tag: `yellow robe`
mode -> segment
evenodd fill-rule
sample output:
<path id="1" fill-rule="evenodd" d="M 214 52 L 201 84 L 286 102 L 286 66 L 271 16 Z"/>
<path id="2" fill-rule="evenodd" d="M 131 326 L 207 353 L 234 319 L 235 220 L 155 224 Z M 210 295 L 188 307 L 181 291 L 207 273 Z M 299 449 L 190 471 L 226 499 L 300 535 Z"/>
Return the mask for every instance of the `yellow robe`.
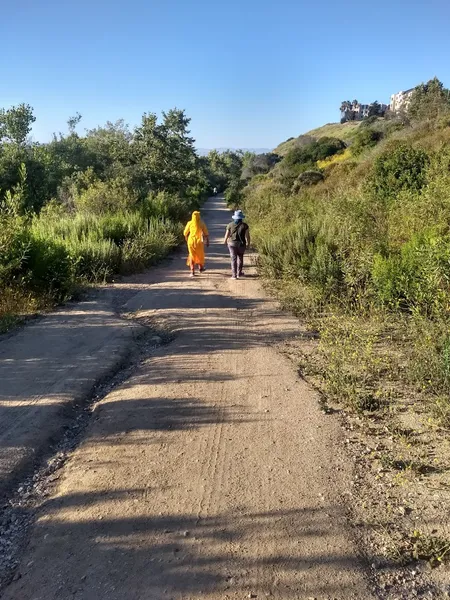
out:
<path id="1" fill-rule="evenodd" d="M 192 215 L 192 219 L 188 222 L 184 230 L 184 236 L 187 242 L 189 254 L 187 261 L 187 265 L 199 265 L 204 266 L 205 262 L 204 241 L 204 237 L 210 236 L 209 235 L 208 229 L 200 217 L 200 213 L 198 211 L 194 211 Z"/>

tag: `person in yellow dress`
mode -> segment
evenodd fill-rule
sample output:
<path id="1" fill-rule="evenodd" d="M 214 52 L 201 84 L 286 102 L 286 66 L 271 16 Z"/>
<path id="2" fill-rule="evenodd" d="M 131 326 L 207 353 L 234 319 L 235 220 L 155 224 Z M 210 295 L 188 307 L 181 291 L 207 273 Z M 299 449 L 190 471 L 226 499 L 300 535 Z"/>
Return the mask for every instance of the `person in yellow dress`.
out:
<path id="1" fill-rule="evenodd" d="M 205 224 L 201 219 L 199 211 L 193 211 L 191 220 L 187 224 L 184 230 L 184 236 L 188 246 L 189 256 L 187 260 L 187 264 L 190 268 L 190 276 L 194 278 L 195 272 L 195 266 L 197 265 L 201 273 L 205 270 L 205 256 L 204 245 L 209 246 L 209 233 Z"/>

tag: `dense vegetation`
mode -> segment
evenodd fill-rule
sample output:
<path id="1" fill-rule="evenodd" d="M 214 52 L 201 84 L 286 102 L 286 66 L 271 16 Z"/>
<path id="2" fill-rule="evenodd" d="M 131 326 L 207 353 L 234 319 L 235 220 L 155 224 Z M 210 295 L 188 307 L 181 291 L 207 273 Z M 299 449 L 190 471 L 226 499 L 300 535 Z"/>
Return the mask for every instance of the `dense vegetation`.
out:
<path id="1" fill-rule="evenodd" d="M 0 112 L 0 329 L 7 327 L 17 316 L 66 299 L 81 285 L 109 280 L 113 275 L 142 269 L 164 256 L 180 239 L 181 223 L 193 208 L 197 208 L 214 186 L 224 189 L 233 180 L 239 178 L 243 159 L 240 153 L 211 153 L 209 157 L 198 157 L 188 130 L 189 120 L 183 111 L 175 109 L 163 113 L 161 122 L 153 113 L 143 115 L 141 123 L 132 131 L 121 121 L 107 124 L 80 135 L 75 131 L 81 119 L 79 114 L 68 120 L 68 134 L 55 136 L 48 144 L 33 143 L 28 138 L 35 118 L 31 106 L 21 105 Z"/>
<path id="2" fill-rule="evenodd" d="M 374 116 L 352 129 L 351 141 L 307 135 L 291 141 L 283 157 L 267 174 L 258 174 L 245 187 L 242 198 L 253 227 L 253 238 L 259 248 L 261 270 L 276 283 L 281 295 L 297 312 L 310 318 L 322 334 L 322 350 L 326 355 L 330 387 L 337 386 L 336 394 L 358 410 L 379 403 L 387 394 L 386 388 L 373 377 L 358 378 L 356 370 L 368 362 L 358 352 L 357 339 L 363 347 L 369 336 L 372 359 L 387 338 L 398 338 L 403 381 L 431 395 L 431 404 L 443 423 L 450 424 L 450 404 L 442 399 L 450 390 L 449 352 L 450 260 L 450 108 L 448 91 L 435 79 L 415 90 L 407 113 L 383 118 Z M 332 342 L 333 354 L 326 342 Z M 347 369 L 341 366 L 345 358 Z"/>
<path id="3" fill-rule="evenodd" d="M 450 417 L 450 94 L 437 79 L 416 88 L 407 111 L 381 118 L 374 115 L 362 122 L 331 125 L 285 142 L 278 148 L 283 157 L 265 174 L 257 174 L 247 184 L 240 195 L 252 228 L 252 238 L 259 251 L 259 268 L 284 305 L 297 313 L 311 330 L 286 346 L 286 352 L 297 361 L 300 372 L 320 390 L 319 401 L 324 412 L 339 411 L 354 445 L 362 478 L 356 519 L 369 524 L 370 546 L 375 555 L 404 563 L 421 557 L 436 567 L 449 560 L 448 491 L 436 499 L 436 491 L 449 476 L 448 436 Z"/>

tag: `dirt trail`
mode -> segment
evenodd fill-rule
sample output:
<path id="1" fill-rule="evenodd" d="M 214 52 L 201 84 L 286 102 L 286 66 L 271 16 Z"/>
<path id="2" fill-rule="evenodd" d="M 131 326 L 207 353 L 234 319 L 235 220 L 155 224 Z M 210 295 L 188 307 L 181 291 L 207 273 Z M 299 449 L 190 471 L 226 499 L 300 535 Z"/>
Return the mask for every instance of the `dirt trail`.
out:
<path id="1" fill-rule="evenodd" d="M 6 492 L 13 482 L 33 465 L 37 457 L 46 452 L 52 440 L 57 439 L 67 424 L 65 409 L 89 395 L 96 383 L 119 367 L 126 357 L 127 348 L 143 330 L 139 325 L 116 316 L 106 295 L 101 292 L 96 297 L 84 302 L 69 305 L 35 321 L 8 337 L 4 336 L 0 343 L 0 495 Z"/>
<path id="2" fill-rule="evenodd" d="M 275 304 L 265 298 L 254 276 L 237 281 L 229 279 L 227 254 L 220 242 L 229 214 L 221 200 L 212 200 L 204 214 L 212 235 L 207 273 L 190 281 L 180 256 L 168 268 L 153 271 L 151 283 L 141 283 L 124 308 L 140 320 L 171 330 L 174 341 L 155 350 L 129 379 L 99 402 L 83 442 L 67 462 L 53 495 L 44 502 L 15 580 L 3 594 L 4 600 L 78 600 L 241 599 L 245 598 L 371 600 L 372 596 L 346 525 L 343 500 L 350 476 L 336 421 L 320 412 L 315 394 L 296 374 L 290 362 L 277 349 L 277 344 L 299 334 L 299 323 L 277 310 Z"/>

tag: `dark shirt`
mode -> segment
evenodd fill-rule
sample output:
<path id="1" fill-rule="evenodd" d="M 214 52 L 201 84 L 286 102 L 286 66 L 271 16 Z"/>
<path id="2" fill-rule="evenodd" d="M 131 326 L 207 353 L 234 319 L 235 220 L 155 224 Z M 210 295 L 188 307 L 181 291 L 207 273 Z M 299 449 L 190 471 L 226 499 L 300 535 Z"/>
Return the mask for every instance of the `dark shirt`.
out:
<path id="1" fill-rule="evenodd" d="M 228 245 L 232 246 L 241 247 L 246 247 L 246 233 L 249 228 L 247 224 L 242 221 L 236 223 L 233 221 L 227 225 L 227 231 L 229 232 Z"/>

